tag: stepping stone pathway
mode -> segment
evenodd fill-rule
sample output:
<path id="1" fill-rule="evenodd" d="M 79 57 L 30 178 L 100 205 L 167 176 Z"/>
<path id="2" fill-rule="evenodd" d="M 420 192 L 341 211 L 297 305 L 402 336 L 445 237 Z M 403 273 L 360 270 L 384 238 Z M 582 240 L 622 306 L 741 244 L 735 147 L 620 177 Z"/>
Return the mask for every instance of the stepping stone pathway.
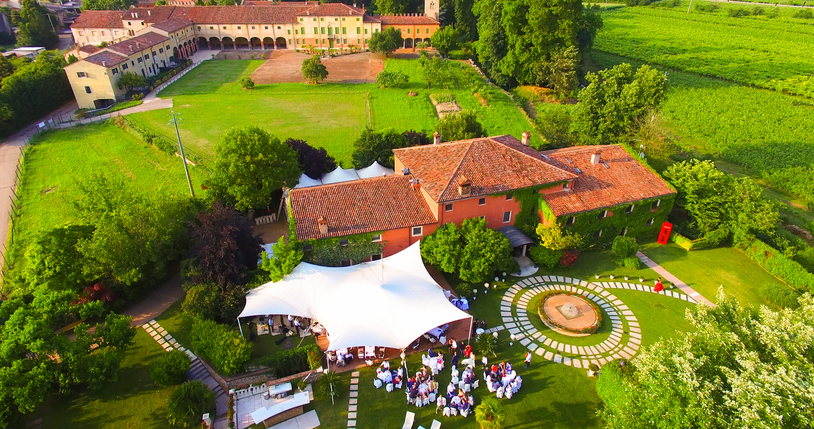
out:
<path id="1" fill-rule="evenodd" d="M 358 371 L 354 371 L 351 376 L 352 376 L 350 383 L 350 395 L 348 413 L 348 428 L 355 428 L 356 424 L 358 396 L 358 392 L 359 378 L 360 374 Z"/>
<path id="2" fill-rule="evenodd" d="M 217 415 L 220 416 L 227 414 L 228 396 L 221 386 L 216 382 L 207 369 L 196 355 L 191 351 L 186 349 L 182 346 L 162 327 L 155 320 L 151 320 L 141 326 L 166 352 L 176 349 L 185 353 L 189 358 L 191 362 L 191 366 L 187 373 L 191 380 L 200 380 L 212 390 L 216 395 L 216 405 Z"/>
<path id="3" fill-rule="evenodd" d="M 532 352 L 544 359 L 578 368 L 587 368 L 592 363 L 602 365 L 614 359 L 630 359 L 636 354 L 641 344 L 641 330 L 637 319 L 632 311 L 618 298 L 608 291 L 614 289 L 625 289 L 647 293 L 656 293 L 651 286 L 626 281 L 622 282 L 587 282 L 583 280 L 559 276 L 537 276 L 521 280 L 506 291 L 501 301 L 502 326 L 518 341 Z M 597 344 L 586 346 L 576 346 L 556 341 L 539 331 L 528 321 L 529 313 L 536 316 L 537 308 L 528 308 L 529 303 L 535 296 L 548 291 L 565 291 L 581 295 L 584 299 L 593 301 L 607 313 L 609 319 L 602 322 L 613 325 L 610 334 Z M 696 298 L 674 291 L 665 290 L 657 293 L 666 296 L 696 304 Z"/>

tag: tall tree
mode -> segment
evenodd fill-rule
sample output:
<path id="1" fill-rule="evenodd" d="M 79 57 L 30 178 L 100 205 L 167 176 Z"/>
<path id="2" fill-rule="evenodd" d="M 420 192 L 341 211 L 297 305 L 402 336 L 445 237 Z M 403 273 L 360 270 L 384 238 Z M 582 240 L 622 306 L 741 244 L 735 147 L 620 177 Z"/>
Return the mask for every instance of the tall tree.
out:
<path id="1" fill-rule="evenodd" d="M 315 148 L 309 145 L 307 141 L 289 138 L 284 143 L 297 152 L 299 168 L 307 175 L 314 179 L 320 179 L 322 175 L 335 169 L 337 165 L 334 158 L 328 154 L 325 148 Z"/>
<path id="2" fill-rule="evenodd" d="M 245 270 L 256 267 L 258 259 L 262 250 L 262 239 L 253 233 L 250 221 L 232 208 L 224 206 L 221 202 L 216 201 L 210 210 L 197 214 L 197 222 L 191 230 L 192 244 L 190 255 L 197 265 L 197 270 L 191 280 L 195 283 L 213 282 L 218 285 L 223 286 L 230 284 L 245 284 Z"/>
<path id="3" fill-rule="evenodd" d="M 373 4 L 377 13 L 380 15 L 385 15 L 402 14 L 407 12 L 407 9 L 410 4 L 410 0 L 373 0 Z"/>
<path id="4" fill-rule="evenodd" d="M 45 7 L 40 5 L 36 0 L 23 0 L 21 5 L 22 7 L 19 15 L 13 15 L 13 22 L 18 28 L 17 40 L 19 46 L 40 46 L 49 49 L 55 48 L 59 44 L 59 39 L 49 19 L 48 11 Z"/>
<path id="5" fill-rule="evenodd" d="M 376 53 L 381 53 L 387 56 L 403 46 L 404 40 L 400 32 L 393 27 L 389 27 L 384 30 L 373 34 L 368 43 L 370 51 Z"/>
<path id="6" fill-rule="evenodd" d="M 716 308 L 699 304 L 686 312 L 693 329 L 672 339 L 644 347 L 638 358 L 621 367 L 615 362 L 605 366 L 597 383 L 597 392 L 606 404 L 601 413 L 609 428 L 779 428 L 802 428 L 810 426 L 814 421 L 810 408 L 800 404 L 811 404 L 814 393 L 814 303 L 810 295 L 804 295 L 797 310 L 772 311 L 766 308 L 745 308 L 732 298 L 725 297 L 721 290 Z"/>
<path id="7" fill-rule="evenodd" d="M 14 65 L 4 56 L 0 55 L 0 82 L 5 78 L 13 74 L 14 72 Z"/>
<path id="8" fill-rule="evenodd" d="M 4 120 L 12 125 L 0 127 L 0 137 L 4 137 L 57 108 L 74 97 L 65 72 L 63 68 L 67 63 L 61 55 L 53 51 L 42 52 L 33 62 L 13 62 L 16 68 L 14 73 L 3 80 L 0 92 L 0 124 Z M 3 113 L 3 103 L 7 106 L 10 113 Z"/>
<path id="9" fill-rule="evenodd" d="M 775 229 L 779 220 L 778 209 L 771 201 L 762 197 L 762 190 L 748 178 L 735 178 L 717 169 L 714 162 L 693 159 L 674 164 L 664 172 L 664 176 L 678 191 L 677 203 L 691 215 L 699 231 L 713 244 L 734 236 L 737 241 L 751 233 L 769 233 Z"/>
<path id="10" fill-rule="evenodd" d="M 473 41 L 478 39 L 477 19 L 473 12 L 475 0 L 454 0 L 455 6 L 455 27 L 459 30 L 460 38 L 466 41 Z"/>
<path id="11" fill-rule="evenodd" d="M 264 251 L 262 254 L 262 260 L 261 269 L 268 272 L 272 282 L 277 282 L 283 279 L 286 275 L 291 273 L 301 261 L 303 257 L 303 252 L 298 249 L 296 243 L 290 241 L 286 243 L 285 238 L 281 236 L 279 240 L 272 246 L 273 255 L 269 256 Z"/>
<path id="12" fill-rule="evenodd" d="M 473 12 L 477 19 L 478 40 L 475 44 L 478 60 L 486 74 L 499 86 L 506 88 L 513 84 L 513 78 L 503 73 L 499 66 L 499 62 L 507 55 L 507 48 L 506 34 L 502 25 L 502 17 L 504 0 L 477 0 L 474 5 Z"/>
<path id="13" fill-rule="evenodd" d="M 478 121 L 476 112 L 471 110 L 465 110 L 454 114 L 447 114 L 437 122 L 435 129 L 441 136 L 442 141 L 448 142 L 483 137 L 486 135 L 486 131 Z"/>
<path id="14" fill-rule="evenodd" d="M 630 64 L 624 63 L 615 66 L 611 69 L 601 70 L 598 74 L 589 72 L 586 78 L 590 84 L 579 92 L 579 101 L 573 112 L 574 126 L 583 144 L 604 144 L 627 143 L 631 133 L 637 129 L 643 118 L 659 107 L 665 98 L 667 81 L 665 75 L 651 67 L 644 65 L 635 71 Z"/>
<path id="15" fill-rule="evenodd" d="M 26 251 L 26 280 L 31 285 L 45 285 L 54 290 L 67 290 L 80 291 L 93 279 L 83 272 L 83 268 L 86 264 L 85 257 L 80 251 L 78 246 L 81 241 L 92 237 L 94 227 L 87 225 L 67 225 L 38 233 Z"/>
<path id="16" fill-rule="evenodd" d="M 393 149 L 407 147 L 409 143 L 405 136 L 391 129 L 380 132 L 376 132 L 368 128 L 362 134 L 354 143 L 352 156 L 354 168 L 361 169 L 369 166 L 375 161 L 387 168 L 393 168 L 394 164 Z"/>
<path id="17" fill-rule="evenodd" d="M 255 126 L 249 126 L 244 128 L 229 130 L 215 148 L 215 161 L 211 178 L 206 183 L 215 198 L 234 203 L 236 210 L 245 210 L 269 206 L 272 192 L 283 187 L 293 187 L 298 181 L 300 174 L 297 153 L 274 136 Z"/>
<path id="18" fill-rule="evenodd" d="M 138 0 L 83 0 L 82 5 L 82 10 L 125 10 L 132 6 L 138 6 Z M 164 2 L 165 6 L 167 4 L 165 0 Z M 155 4 L 159 5 L 160 1 Z"/>

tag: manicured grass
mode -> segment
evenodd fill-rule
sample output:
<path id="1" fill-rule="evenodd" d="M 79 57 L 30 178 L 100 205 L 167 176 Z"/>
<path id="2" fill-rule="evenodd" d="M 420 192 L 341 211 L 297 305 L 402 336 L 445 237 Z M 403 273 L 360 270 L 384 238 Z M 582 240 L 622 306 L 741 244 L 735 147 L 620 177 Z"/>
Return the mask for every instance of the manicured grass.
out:
<path id="1" fill-rule="evenodd" d="M 393 129 L 400 131 L 413 130 L 431 133 L 438 119 L 428 96 L 439 88 L 427 89 L 417 60 L 388 59 L 385 64 L 386 70 L 401 70 L 410 76 L 411 82 L 403 87 L 382 89 L 374 84 L 327 84 L 313 85 L 298 83 L 258 85 L 251 91 L 242 90 L 238 82 L 240 77 L 251 73 L 262 61 L 230 60 L 205 62 L 163 91 L 160 96 L 173 96 L 174 111 L 182 118 L 180 130 L 184 145 L 207 162 L 213 160 L 215 145 L 229 128 L 258 125 L 282 140 L 289 138 L 304 139 L 314 146 L 323 147 L 347 168 L 351 166 L 352 144 L 368 125 L 376 130 Z M 449 62 L 448 67 L 449 85 L 462 108 L 475 110 L 480 120 L 490 135 L 510 134 L 516 137 L 533 128 L 508 96 L 496 90 L 486 107 L 468 89 L 455 83 L 461 81 L 463 63 Z M 165 109 L 134 114 L 130 118 L 171 139 L 175 131 L 168 122 Z M 532 144 L 542 144 L 535 134 Z"/>
<path id="2" fill-rule="evenodd" d="M 150 377 L 149 370 L 151 363 L 166 352 L 142 329 L 138 329 L 133 345 L 129 348 L 120 368 L 118 380 L 94 392 L 84 391 L 76 392 L 63 396 L 54 395 L 25 420 L 30 421 L 42 417 L 42 429 L 110 429 L 133 428 L 145 429 L 169 427 L 166 414 L 166 400 L 174 388 L 162 388 L 154 384 Z"/>
<path id="3" fill-rule="evenodd" d="M 738 299 L 740 303 L 752 305 L 766 305 L 776 311 L 776 306 L 760 297 L 757 290 L 766 285 L 786 286 L 785 284 L 768 273 L 737 249 L 725 247 L 687 251 L 674 244 L 666 245 L 651 244 L 643 246 L 642 252 L 714 303 L 719 287 L 723 287 L 725 293 Z"/>
<path id="4" fill-rule="evenodd" d="M 119 128 L 109 121 L 50 132 L 38 136 L 27 153 L 23 178 L 17 193 L 19 197 L 20 215 L 17 220 L 15 240 L 12 249 L 16 270 L 24 264 L 23 256 L 28 241 L 40 230 L 48 229 L 70 222 L 82 221 L 75 216 L 70 202 L 78 196 L 78 183 L 97 174 L 123 177 L 132 181 L 136 190 L 148 193 L 188 192 L 184 171 L 180 158 L 166 155 Z M 198 189 L 203 177 L 193 166 L 190 171 L 194 186 Z"/>

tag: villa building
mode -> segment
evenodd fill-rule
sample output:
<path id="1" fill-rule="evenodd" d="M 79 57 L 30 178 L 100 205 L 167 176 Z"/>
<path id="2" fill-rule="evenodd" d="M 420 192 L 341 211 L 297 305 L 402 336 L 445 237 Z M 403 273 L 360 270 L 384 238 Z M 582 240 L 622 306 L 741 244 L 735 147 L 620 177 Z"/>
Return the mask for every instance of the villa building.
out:
<path id="1" fill-rule="evenodd" d="M 438 226 L 451 222 L 460 225 L 466 219 L 479 217 L 485 219 L 487 227 L 495 229 L 514 224 L 521 209 L 520 193 L 537 193 L 539 204 L 532 208 L 542 224 L 558 220 L 570 229 L 589 236 L 593 242 L 609 241 L 618 235 L 655 234 L 671 209 L 675 191 L 657 174 L 638 161 L 620 145 L 575 147 L 540 152 L 528 146 L 529 134 L 525 133 L 520 141 L 509 135 L 441 143 L 436 135 L 436 144 L 394 150 L 395 175 L 294 189 L 289 192 L 290 215 L 293 219 L 297 239 L 315 243 L 327 239 L 341 239 L 337 245 L 347 245 L 356 236 L 382 243 L 382 254 L 374 255 L 373 260 L 394 254 L 433 232 Z"/>
<path id="2" fill-rule="evenodd" d="M 131 39 L 151 32 L 169 39 L 161 53 L 149 51 L 145 54 L 151 59 L 157 54 L 167 54 L 160 58 L 167 64 L 190 56 L 199 49 L 237 50 L 314 49 L 347 50 L 356 49 L 366 50 L 371 35 L 392 26 L 400 31 L 404 39 L 404 47 L 411 48 L 418 42 L 428 42 L 440 25 L 436 19 L 421 15 L 376 16 L 366 15 L 364 9 L 340 3 L 294 2 L 277 3 L 254 1 L 242 6 L 174 6 L 134 7 L 124 11 L 84 11 L 71 27 L 76 47 L 71 53 L 82 61 L 72 64 L 68 76 L 80 107 L 90 109 L 104 107 L 124 98 L 124 92 L 116 86 L 121 70 L 118 64 L 133 63 L 130 70 L 148 77 L 156 76 L 161 68 L 137 67 L 132 60 L 124 61 L 116 47 Z"/>

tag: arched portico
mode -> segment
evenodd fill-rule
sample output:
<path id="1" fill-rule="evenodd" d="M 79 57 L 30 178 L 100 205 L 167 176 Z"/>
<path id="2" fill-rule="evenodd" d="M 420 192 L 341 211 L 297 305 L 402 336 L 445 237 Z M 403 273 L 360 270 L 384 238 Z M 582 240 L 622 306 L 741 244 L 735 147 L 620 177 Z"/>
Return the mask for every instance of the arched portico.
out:
<path id="1" fill-rule="evenodd" d="M 285 49 L 287 48 L 286 43 L 286 39 L 282 37 L 277 37 L 275 41 L 275 45 L 276 49 Z"/>
<path id="2" fill-rule="evenodd" d="M 206 47 L 209 49 L 211 49 L 210 43 L 208 42 L 210 41 L 203 37 L 200 37 L 197 39 L 199 47 Z"/>
<path id="3" fill-rule="evenodd" d="M 404 48 L 413 48 L 413 39 L 411 38 L 405 38 L 404 41 Z"/>
<path id="4" fill-rule="evenodd" d="M 428 44 L 428 46 L 432 46 L 431 44 L 431 40 L 430 38 L 426 38 L 425 37 L 424 42 Z"/>
<path id="5" fill-rule="evenodd" d="M 256 37 L 252 37 L 250 40 L 250 46 L 251 50 L 262 49 L 262 42 L 260 38 Z"/>
<path id="6" fill-rule="evenodd" d="M 222 49 L 222 44 L 220 40 L 216 37 L 211 37 L 209 40 L 209 45 L 210 49 L 215 49 L 219 50 Z"/>
<path id="7" fill-rule="evenodd" d="M 262 41 L 262 48 L 265 49 L 275 49 L 275 46 L 274 39 L 270 37 L 265 37 Z"/>
<path id="8" fill-rule="evenodd" d="M 249 40 L 243 37 L 237 37 L 235 40 L 235 48 L 239 50 L 248 50 L 249 48 Z"/>
<path id="9" fill-rule="evenodd" d="M 235 42 L 229 37 L 224 37 L 222 40 L 223 50 L 235 50 L 236 48 Z"/>

